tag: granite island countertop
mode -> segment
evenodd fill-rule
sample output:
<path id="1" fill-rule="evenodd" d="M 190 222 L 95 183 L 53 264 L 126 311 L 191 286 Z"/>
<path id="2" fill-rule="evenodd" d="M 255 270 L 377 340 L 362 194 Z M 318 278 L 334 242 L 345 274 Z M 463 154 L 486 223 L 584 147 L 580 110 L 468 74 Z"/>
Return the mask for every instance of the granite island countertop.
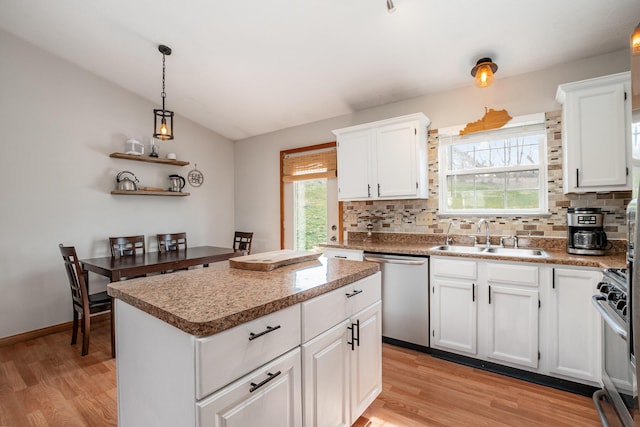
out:
<path id="1" fill-rule="evenodd" d="M 213 264 L 209 267 L 117 282 L 109 284 L 107 290 L 109 295 L 135 307 L 188 333 L 197 336 L 208 336 L 339 288 L 380 271 L 377 263 L 320 258 L 316 260 L 286 266 L 270 271 L 253 271 L 231 268 L 228 262 Z"/>

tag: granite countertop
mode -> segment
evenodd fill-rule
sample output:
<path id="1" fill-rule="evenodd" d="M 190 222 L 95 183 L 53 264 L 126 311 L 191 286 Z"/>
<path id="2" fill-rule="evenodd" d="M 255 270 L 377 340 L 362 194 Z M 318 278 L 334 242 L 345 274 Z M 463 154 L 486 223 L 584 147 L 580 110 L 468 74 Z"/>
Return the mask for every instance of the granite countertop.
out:
<path id="1" fill-rule="evenodd" d="M 540 244 L 536 246 L 528 246 L 544 249 L 548 257 L 525 257 L 475 253 L 459 253 L 429 250 L 433 247 L 443 243 L 427 242 L 375 241 L 370 242 L 362 241 L 350 241 L 344 244 L 327 244 L 323 247 L 362 250 L 366 252 L 372 252 L 401 255 L 436 256 L 445 256 L 491 260 L 527 262 L 601 268 L 626 268 L 626 254 L 622 252 L 610 252 L 602 256 L 587 256 L 568 254 L 564 246 Z"/>
<path id="2" fill-rule="evenodd" d="M 108 285 L 108 294 L 156 317 L 190 334 L 197 336 L 208 336 L 344 286 L 375 273 L 380 269 L 376 263 L 320 258 L 316 260 L 281 267 L 271 271 L 253 271 L 231 268 L 228 262 L 213 264 L 209 267 L 117 282 Z"/>

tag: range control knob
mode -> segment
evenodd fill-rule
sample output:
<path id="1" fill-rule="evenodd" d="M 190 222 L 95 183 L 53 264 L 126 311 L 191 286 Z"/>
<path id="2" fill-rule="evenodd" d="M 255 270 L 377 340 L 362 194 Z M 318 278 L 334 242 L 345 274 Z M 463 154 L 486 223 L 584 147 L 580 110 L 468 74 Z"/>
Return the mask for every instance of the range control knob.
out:
<path id="1" fill-rule="evenodd" d="M 627 302 L 625 299 L 621 299 L 617 301 L 616 305 L 616 309 L 626 311 Z"/>
<path id="2" fill-rule="evenodd" d="M 607 282 L 599 282 L 597 286 L 597 289 L 601 291 L 600 292 L 605 294 L 608 293 L 611 287 Z"/>
<path id="3" fill-rule="evenodd" d="M 615 302 L 621 299 L 621 293 L 617 291 L 613 290 L 607 294 L 607 300 Z"/>

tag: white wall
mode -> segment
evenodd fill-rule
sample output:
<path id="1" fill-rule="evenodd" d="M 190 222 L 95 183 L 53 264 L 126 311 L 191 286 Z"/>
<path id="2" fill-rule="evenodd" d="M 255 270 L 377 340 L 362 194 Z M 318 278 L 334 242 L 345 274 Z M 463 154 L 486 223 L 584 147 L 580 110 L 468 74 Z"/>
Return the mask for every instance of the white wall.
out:
<path id="1" fill-rule="evenodd" d="M 454 90 L 415 98 L 309 124 L 246 139 L 235 143 L 235 177 L 236 189 L 235 210 L 237 227 L 255 232 L 252 252 L 280 249 L 279 199 L 279 151 L 336 140 L 330 130 L 422 111 L 432 120 L 431 129 L 464 124 L 480 119 L 485 112 L 484 108 L 505 109 L 513 116 L 558 110 L 562 107 L 554 100 L 558 84 L 630 70 L 630 53 L 625 50 L 604 55 L 570 63 L 529 74 L 501 79 L 498 71 L 494 86 L 484 89 L 478 89 L 473 86 L 471 76 L 467 86 Z"/>
<path id="2" fill-rule="evenodd" d="M 148 138 L 152 132 L 154 104 L 0 30 L 0 183 L 0 237 L 0 338 L 68 321 L 72 314 L 69 288 L 58 247 L 59 243 L 76 246 L 80 258 L 108 256 L 108 236 L 143 234 L 147 236 L 147 245 L 155 250 L 155 233 L 187 231 L 189 246 L 204 245 L 231 246 L 234 227 L 234 150 L 232 142 L 178 115 L 175 119 L 176 140 L 160 143 L 161 156 L 170 151 L 192 164 L 182 167 L 151 164 L 109 158 L 110 152 L 122 152 L 127 137 Z M 115 175 L 122 170 L 133 171 L 144 186 L 168 187 L 168 174 L 175 173 L 185 176 L 195 166 L 204 174 L 204 184 L 198 188 L 187 186 L 189 197 L 113 196 L 109 193 L 115 186 Z M 104 279 L 91 274 L 91 291 L 105 289 L 106 283 Z"/>

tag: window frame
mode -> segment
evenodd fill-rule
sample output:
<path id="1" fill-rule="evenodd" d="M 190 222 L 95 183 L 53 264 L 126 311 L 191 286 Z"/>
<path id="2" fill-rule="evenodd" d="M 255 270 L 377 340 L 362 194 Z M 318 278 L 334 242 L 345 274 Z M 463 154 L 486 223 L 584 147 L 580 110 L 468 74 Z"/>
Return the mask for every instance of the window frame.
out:
<path id="1" fill-rule="evenodd" d="M 461 216 L 466 215 L 473 216 L 490 214 L 510 216 L 515 215 L 539 215 L 548 214 L 548 182 L 547 132 L 544 122 L 544 113 L 512 118 L 509 123 L 501 128 L 459 136 L 459 132 L 463 126 L 440 129 L 438 137 L 439 208 L 440 214 Z M 504 173 L 530 170 L 537 170 L 539 179 L 538 197 L 539 207 L 532 209 L 484 209 L 480 208 L 468 209 L 452 209 L 448 207 L 448 177 L 453 176 L 470 176 L 495 173 Z M 452 171 L 448 169 L 448 147 L 455 145 L 486 142 L 488 137 L 492 140 L 499 139 L 509 135 L 517 136 L 520 129 L 525 134 L 541 132 L 544 138 L 539 147 L 539 165 L 486 167 Z"/>

